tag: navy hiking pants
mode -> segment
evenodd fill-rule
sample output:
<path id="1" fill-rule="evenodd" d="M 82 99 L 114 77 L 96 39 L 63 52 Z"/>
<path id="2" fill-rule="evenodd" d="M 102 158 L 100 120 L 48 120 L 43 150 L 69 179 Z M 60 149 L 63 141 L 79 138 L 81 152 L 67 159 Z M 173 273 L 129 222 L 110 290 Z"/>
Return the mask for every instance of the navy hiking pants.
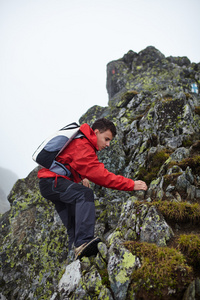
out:
<path id="1" fill-rule="evenodd" d="M 72 245 L 74 242 L 75 247 L 78 247 L 84 243 L 89 241 L 94 238 L 95 214 L 94 196 L 92 189 L 91 189 L 80 184 L 74 183 L 74 182 L 58 176 L 56 184 L 55 182 L 55 178 L 40 178 L 39 184 L 41 193 L 44 198 L 53 202 L 58 213 L 63 223 L 67 229 L 67 231 L 69 238 L 69 248 L 70 250 Z"/>

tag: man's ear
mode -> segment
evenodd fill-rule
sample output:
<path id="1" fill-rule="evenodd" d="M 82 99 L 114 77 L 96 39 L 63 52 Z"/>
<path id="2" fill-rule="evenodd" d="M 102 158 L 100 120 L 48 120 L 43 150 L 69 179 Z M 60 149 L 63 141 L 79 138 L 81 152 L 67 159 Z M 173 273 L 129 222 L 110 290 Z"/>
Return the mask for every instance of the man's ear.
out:
<path id="1" fill-rule="evenodd" d="M 99 133 L 99 129 L 95 129 L 94 132 L 97 136 L 97 133 Z"/>

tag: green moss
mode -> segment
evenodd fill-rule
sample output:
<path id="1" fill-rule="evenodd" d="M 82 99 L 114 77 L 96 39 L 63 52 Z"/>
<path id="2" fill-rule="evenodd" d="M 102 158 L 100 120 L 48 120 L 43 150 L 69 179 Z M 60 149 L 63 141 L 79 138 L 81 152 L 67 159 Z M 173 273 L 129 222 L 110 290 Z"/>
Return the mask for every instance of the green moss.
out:
<path id="1" fill-rule="evenodd" d="M 156 206 L 164 216 L 165 218 L 170 220 L 174 220 L 177 222 L 188 222 L 197 223 L 200 219 L 200 207 L 198 203 L 193 203 L 193 204 L 186 202 L 179 202 L 159 201 L 154 201 L 150 204 Z"/>
<path id="2" fill-rule="evenodd" d="M 200 106 L 196 106 L 195 109 L 195 114 L 198 114 L 200 117 Z"/>
<path id="3" fill-rule="evenodd" d="M 108 272 L 106 267 L 105 269 L 99 270 L 98 271 L 100 275 L 102 280 L 102 284 L 105 285 L 109 290 L 110 288 L 110 284 Z"/>
<path id="4" fill-rule="evenodd" d="M 199 270 L 200 266 L 200 236 L 195 234 L 183 234 L 182 236 L 181 234 L 178 240 L 178 248 L 183 252 L 186 257 L 189 264 L 193 266 L 196 270 Z"/>
<path id="5" fill-rule="evenodd" d="M 188 166 L 193 170 L 191 171 L 195 174 L 200 174 L 200 155 L 198 154 L 192 157 L 186 158 L 181 161 L 182 162 L 177 163 L 177 165 L 181 167 L 184 171 Z"/>
<path id="6" fill-rule="evenodd" d="M 182 142 L 182 146 L 187 148 L 191 146 L 193 143 L 193 139 L 192 141 L 189 137 L 188 139 L 186 139 Z"/>
<path id="7" fill-rule="evenodd" d="M 167 175 L 162 176 L 164 177 L 164 183 L 163 188 L 166 189 L 166 187 L 170 184 L 175 185 L 177 180 L 177 177 L 181 175 L 183 173 L 181 172 L 176 172 L 178 173 L 174 173 Z"/>
<path id="8" fill-rule="evenodd" d="M 122 96 L 120 101 L 117 103 L 117 107 L 124 107 L 131 101 L 134 96 L 138 94 L 138 92 L 134 90 L 130 90 L 126 92 L 122 95 Z M 130 85 L 127 84 L 127 88 L 130 88 Z"/>
<path id="9" fill-rule="evenodd" d="M 191 281 L 193 275 L 191 267 L 188 266 L 184 257 L 182 253 L 176 249 L 172 249 L 165 247 L 159 247 L 154 244 L 135 242 L 129 242 L 131 241 L 123 243 L 132 254 L 140 258 L 142 266 L 136 270 L 132 274 L 132 282 L 128 290 L 136 291 L 136 296 L 139 300 L 139 293 L 137 296 L 137 291 L 143 295 L 143 299 L 150 299 L 152 294 L 153 299 L 162 299 L 163 296 L 168 288 L 176 290 L 176 294 L 183 292 L 186 287 Z"/>
<path id="10" fill-rule="evenodd" d="M 164 102 L 169 102 L 173 100 L 173 98 L 168 96 L 164 97 L 163 98 Z"/>
<path id="11" fill-rule="evenodd" d="M 190 93 L 184 93 L 186 97 L 187 100 L 192 97 Z"/>
<path id="12" fill-rule="evenodd" d="M 147 167 L 141 167 L 137 175 L 137 178 L 143 180 L 148 184 L 149 184 L 154 180 L 157 178 L 157 174 L 159 171 L 162 165 L 169 157 L 169 155 L 168 150 L 162 150 L 158 152 L 151 156 L 150 161 Z"/>

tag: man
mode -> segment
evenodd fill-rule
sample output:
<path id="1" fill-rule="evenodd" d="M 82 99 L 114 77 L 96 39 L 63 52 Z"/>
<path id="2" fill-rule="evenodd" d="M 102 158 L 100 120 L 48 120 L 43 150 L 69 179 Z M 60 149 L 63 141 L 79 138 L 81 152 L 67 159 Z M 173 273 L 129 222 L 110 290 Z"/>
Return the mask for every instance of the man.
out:
<path id="1" fill-rule="evenodd" d="M 110 146 L 110 141 L 116 136 L 116 129 L 114 124 L 108 120 L 103 118 L 98 120 L 93 124 L 92 128 L 86 123 L 80 126 L 81 137 L 73 140 L 59 155 L 56 160 L 65 165 L 71 174 L 70 177 L 62 176 L 52 172 L 44 168 L 38 171 L 38 176 L 40 179 L 40 190 L 43 197 L 53 202 L 58 213 L 67 230 L 69 238 L 69 249 L 71 249 L 73 242 L 75 247 L 75 258 L 80 258 L 83 256 L 90 256 L 98 252 L 97 245 L 100 240 L 99 238 L 94 238 L 95 214 L 94 197 L 93 192 L 89 185 L 89 181 L 108 188 L 127 191 L 140 190 L 147 190 L 147 186 L 145 182 L 141 181 L 134 181 L 119 175 L 114 174 L 105 169 L 104 164 L 99 162 L 96 152 L 104 149 Z M 82 182 L 82 185 L 77 183 Z"/>

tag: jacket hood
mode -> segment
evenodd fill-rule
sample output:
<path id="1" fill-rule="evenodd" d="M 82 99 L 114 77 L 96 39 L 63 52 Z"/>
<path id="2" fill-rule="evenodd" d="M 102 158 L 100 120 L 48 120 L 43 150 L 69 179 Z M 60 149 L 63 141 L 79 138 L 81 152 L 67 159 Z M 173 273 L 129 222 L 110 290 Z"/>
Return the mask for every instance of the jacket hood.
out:
<path id="1" fill-rule="evenodd" d="M 90 126 L 86 123 L 85 123 L 80 126 L 80 130 L 92 144 L 98 152 L 99 149 L 97 143 L 97 137 L 96 135 Z"/>

